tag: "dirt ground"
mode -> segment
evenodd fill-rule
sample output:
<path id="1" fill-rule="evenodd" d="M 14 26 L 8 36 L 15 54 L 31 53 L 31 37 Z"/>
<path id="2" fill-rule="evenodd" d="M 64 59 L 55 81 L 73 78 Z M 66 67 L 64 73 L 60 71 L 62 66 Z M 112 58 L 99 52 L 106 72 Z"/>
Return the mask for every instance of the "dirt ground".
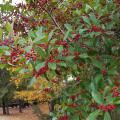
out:
<path id="1" fill-rule="evenodd" d="M 0 120 L 38 120 L 36 116 L 34 116 L 36 115 L 32 113 L 32 108 L 27 108 L 23 110 L 23 113 L 19 113 L 19 112 L 18 108 L 10 108 L 10 115 L 2 115 L 2 110 L 0 107 Z M 47 113 L 48 113 L 48 106 L 46 105 L 40 105 L 40 107 L 42 111 L 42 112 Z"/>

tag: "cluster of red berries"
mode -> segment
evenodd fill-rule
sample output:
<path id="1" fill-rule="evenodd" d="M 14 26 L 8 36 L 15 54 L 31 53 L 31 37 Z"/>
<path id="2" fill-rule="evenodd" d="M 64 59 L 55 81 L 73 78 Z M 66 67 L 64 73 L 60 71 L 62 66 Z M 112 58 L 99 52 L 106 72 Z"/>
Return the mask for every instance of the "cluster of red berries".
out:
<path id="1" fill-rule="evenodd" d="M 27 60 L 32 59 L 34 61 L 36 61 L 36 54 L 33 48 L 31 51 L 32 52 L 27 52 L 26 55 Z"/>
<path id="2" fill-rule="evenodd" d="M 107 70 L 106 69 L 102 69 L 101 71 L 102 75 L 106 75 L 107 74 Z"/>
<path id="3" fill-rule="evenodd" d="M 42 48 L 46 51 L 48 47 L 48 45 L 43 43 L 39 44 L 38 46 Z"/>
<path id="4" fill-rule="evenodd" d="M 91 30 L 93 32 L 101 32 L 103 30 L 95 25 L 92 25 Z"/>
<path id="5" fill-rule="evenodd" d="M 118 87 L 113 87 L 112 92 L 112 96 L 115 97 L 120 97 L 120 92 L 118 91 Z"/>
<path id="6" fill-rule="evenodd" d="M 51 63 L 57 62 L 56 61 L 53 57 L 54 56 L 50 56 L 47 61 Z"/>
<path id="7" fill-rule="evenodd" d="M 20 53 L 18 49 L 12 49 L 10 56 L 10 63 L 13 64 L 17 63 L 20 59 L 19 56 L 20 58 Z"/>
<path id="8" fill-rule="evenodd" d="M 80 81 L 81 78 L 79 77 L 81 76 L 77 76 L 76 79 L 76 81 Z"/>
<path id="9" fill-rule="evenodd" d="M 63 40 L 61 41 L 56 41 L 55 44 L 60 45 L 64 45 L 62 46 L 67 47 L 68 46 L 67 41 Z"/>
<path id="10" fill-rule="evenodd" d="M 113 104 L 111 104 L 104 106 L 106 105 L 102 104 L 98 106 L 99 109 L 105 111 L 103 112 L 108 112 L 109 110 L 113 110 L 117 107 Z"/>
<path id="11" fill-rule="evenodd" d="M 69 52 L 67 48 L 64 48 L 62 52 L 62 56 L 68 56 L 69 54 Z"/>
<path id="12" fill-rule="evenodd" d="M 83 24 L 84 24 L 84 22 L 83 18 L 80 18 L 80 23 Z"/>
<path id="13" fill-rule="evenodd" d="M 58 120 L 69 120 L 69 116 L 67 115 L 62 115 L 64 116 L 60 116 Z"/>
<path id="14" fill-rule="evenodd" d="M 10 46 L 8 45 L 13 44 L 14 40 L 6 39 L 5 40 L 0 42 L 0 46 L 4 45 L 5 46 Z"/>
<path id="15" fill-rule="evenodd" d="M 74 37 L 74 39 L 76 42 L 80 39 L 81 35 L 80 34 L 76 34 Z"/>
<path id="16" fill-rule="evenodd" d="M 38 77 L 43 74 L 48 70 L 48 65 L 43 66 L 45 67 L 40 68 L 38 72 L 36 72 L 36 77 Z"/>
<path id="17" fill-rule="evenodd" d="M 39 2 L 41 6 L 44 6 L 47 2 L 47 0 L 40 0 Z"/>
<path id="18" fill-rule="evenodd" d="M 76 100 L 76 99 L 79 95 L 79 94 L 78 92 L 77 94 L 69 96 L 69 99 L 74 100 L 72 101 Z"/>
<path id="19" fill-rule="evenodd" d="M 0 63 L 6 63 L 7 61 L 5 57 L 3 56 L 1 56 L 0 59 Z"/>
<path id="20" fill-rule="evenodd" d="M 54 91 L 50 88 L 44 88 L 43 92 L 44 91 L 48 93 L 50 93 Z"/>
<path id="21" fill-rule="evenodd" d="M 29 18 L 28 18 L 24 16 L 21 17 L 24 22 L 27 23 L 29 22 Z"/>

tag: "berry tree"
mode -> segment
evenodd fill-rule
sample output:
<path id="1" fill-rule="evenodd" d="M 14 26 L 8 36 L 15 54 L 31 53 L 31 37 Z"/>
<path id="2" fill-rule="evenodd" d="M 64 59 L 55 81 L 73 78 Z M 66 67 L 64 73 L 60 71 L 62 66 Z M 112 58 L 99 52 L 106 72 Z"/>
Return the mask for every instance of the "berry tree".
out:
<path id="1" fill-rule="evenodd" d="M 119 106 L 119 96 L 120 98 L 119 89 L 120 82 L 119 84 L 120 67 L 119 69 L 120 61 L 119 63 L 120 55 L 119 28 L 120 24 L 119 20 L 120 14 L 119 16 L 120 8 L 119 1 L 115 0 L 108 1 L 100 0 L 89 1 L 85 0 L 81 2 L 78 0 L 75 1 L 71 0 L 66 1 L 58 0 L 46 0 L 34 1 L 28 0 L 26 5 L 19 4 L 12 16 L 16 18 L 13 22 L 13 35 L 20 36 L 13 42 L 17 49 L 13 49 L 9 52 L 12 53 L 8 57 L 9 62 L 8 63 L 13 65 L 22 60 L 27 64 L 31 64 L 33 68 L 33 79 L 31 79 L 31 83 L 33 83 L 37 80 L 39 76 L 45 77 L 49 84 L 49 88 L 42 88 L 50 94 L 53 99 L 57 99 L 55 102 L 54 107 L 55 109 L 50 114 L 53 119 L 57 120 L 85 120 L 83 119 L 92 120 L 99 119 L 110 120 L 112 116 L 110 115 L 113 111 L 118 110 Z M 58 84 L 62 82 L 63 85 L 60 90 L 58 95 L 52 90 L 53 86 L 52 81 L 59 83 Z M 69 80 L 70 76 L 74 79 Z M 18 16 L 19 20 L 14 16 Z M 23 52 L 20 53 L 21 48 Z"/>

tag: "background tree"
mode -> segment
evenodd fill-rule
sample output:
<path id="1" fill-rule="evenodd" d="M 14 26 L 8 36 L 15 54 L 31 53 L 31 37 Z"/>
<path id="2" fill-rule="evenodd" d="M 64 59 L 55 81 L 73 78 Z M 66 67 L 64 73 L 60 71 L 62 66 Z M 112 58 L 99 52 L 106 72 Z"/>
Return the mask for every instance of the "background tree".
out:
<path id="1" fill-rule="evenodd" d="M 11 102 L 12 97 L 14 94 L 15 87 L 14 84 L 13 85 L 10 81 L 10 72 L 5 68 L 1 69 L 0 70 L 0 87 L 1 85 L 0 90 L 0 100 L 2 104 L 3 112 L 3 114 L 9 114 L 8 104 L 10 100 Z"/>

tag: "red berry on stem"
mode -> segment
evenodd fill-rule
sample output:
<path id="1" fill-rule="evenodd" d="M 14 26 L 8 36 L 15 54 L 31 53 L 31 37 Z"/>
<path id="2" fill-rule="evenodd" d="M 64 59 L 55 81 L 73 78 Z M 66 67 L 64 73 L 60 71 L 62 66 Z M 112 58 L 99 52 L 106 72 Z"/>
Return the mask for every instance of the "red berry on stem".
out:
<path id="1" fill-rule="evenodd" d="M 101 72 L 104 76 L 105 75 L 107 74 L 107 70 L 106 69 L 102 69 Z"/>
<path id="2" fill-rule="evenodd" d="M 74 101 L 75 100 L 77 96 L 75 95 L 71 95 L 73 96 L 68 97 Z"/>
<path id="3" fill-rule="evenodd" d="M 77 76 L 76 79 L 76 81 L 80 81 L 80 76 Z"/>
<path id="4" fill-rule="evenodd" d="M 36 73 L 36 77 L 38 77 L 38 76 L 43 74 L 48 70 L 48 66 L 47 65 L 43 67 L 39 69 L 40 70 Z"/>
<path id="5" fill-rule="evenodd" d="M 81 37 L 80 34 L 76 34 L 74 38 L 75 41 L 77 42 L 80 38 Z"/>
<path id="6" fill-rule="evenodd" d="M 103 30 L 95 25 L 92 25 L 91 31 L 96 32 L 101 32 Z"/>

